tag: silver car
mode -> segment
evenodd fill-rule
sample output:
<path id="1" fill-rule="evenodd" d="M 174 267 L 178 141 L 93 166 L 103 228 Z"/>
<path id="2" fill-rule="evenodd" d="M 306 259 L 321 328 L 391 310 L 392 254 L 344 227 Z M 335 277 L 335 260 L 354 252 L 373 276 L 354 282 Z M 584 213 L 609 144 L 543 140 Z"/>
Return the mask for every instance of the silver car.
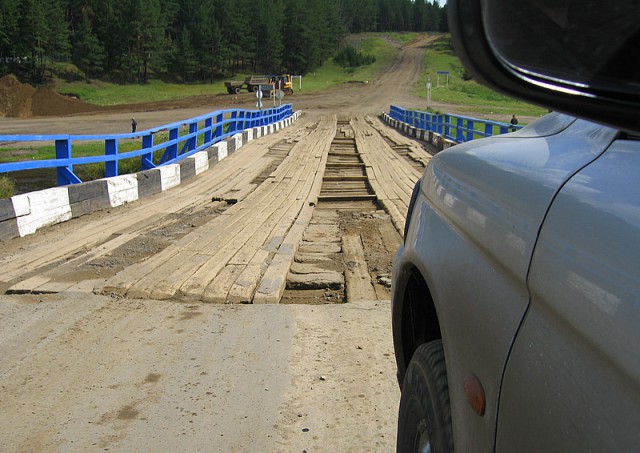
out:
<path id="1" fill-rule="evenodd" d="M 449 19 L 459 55 L 477 79 L 501 91 L 571 114 L 551 113 L 515 133 L 461 144 L 434 156 L 412 195 L 403 242 L 394 264 L 392 296 L 393 333 L 401 396 L 398 426 L 398 451 L 465 452 L 533 452 L 640 451 L 640 72 L 638 68 L 640 12 L 638 2 L 613 1 L 597 7 L 598 13 L 588 14 L 589 2 L 567 0 L 514 2 L 507 0 L 448 0 Z M 614 66 L 624 50 L 631 61 L 626 69 Z M 584 51 L 583 40 L 594 49 L 588 56 Z M 552 36 L 558 49 L 550 50 Z"/>

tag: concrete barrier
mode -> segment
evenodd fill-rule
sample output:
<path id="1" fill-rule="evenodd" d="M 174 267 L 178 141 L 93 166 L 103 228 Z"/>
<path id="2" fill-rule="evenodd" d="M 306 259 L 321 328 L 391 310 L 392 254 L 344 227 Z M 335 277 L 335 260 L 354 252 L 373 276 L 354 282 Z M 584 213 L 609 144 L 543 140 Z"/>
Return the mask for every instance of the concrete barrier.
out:
<path id="1" fill-rule="evenodd" d="M 18 195 L 11 198 L 15 212 L 19 236 L 23 236 L 34 233 L 41 227 L 70 220 L 72 216 L 71 206 L 69 202 L 68 187 L 57 187 L 39 191 Z"/>
<path id="2" fill-rule="evenodd" d="M 117 176 L 79 184 L 53 188 L 14 196 L 9 199 L 0 199 L 0 242 L 34 233 L 42 227 L 66 221 L 98 210 L 116 207 L 173 188 L 207 170 L 251 140 L 274 132 L 292 124 L 299 118 L 301 112 L 297 111 L 290 117 L 279 122 L 275 125 L 258 127 L 241 132 L 189 157 L 178 163 L 159 167 L 134 174 Z"/>
<path id="3" fill-rule="evenodd" d="M 382 117 L 383 121 L 392 127 L 399 130 L 410 137 L 426 142 L 434 146 L 439 151 L 453 146 L 458 143 L 454 141 L 446 138 L 444 136 L 432 131 L 428 131 L 416 128 L 406 123 L 401 122 L 398 120 L 394 119 L 386 113 L 382 113 Z"/>

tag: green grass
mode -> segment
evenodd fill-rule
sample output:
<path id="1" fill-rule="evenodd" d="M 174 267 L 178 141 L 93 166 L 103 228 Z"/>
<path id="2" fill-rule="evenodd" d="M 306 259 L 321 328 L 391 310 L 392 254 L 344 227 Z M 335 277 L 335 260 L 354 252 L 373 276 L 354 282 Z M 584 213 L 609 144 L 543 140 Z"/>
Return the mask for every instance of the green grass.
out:
<path id="1" fill-rule="evenodd" d="M 0 199 L 8 198 L 14 195 L 15 191 L 15 185 L 11 179 L 8 176 L 4 175 L 0 177 Z"/>
<path id="2" fill-rule="evenodd" d="M 190 84 L 175 84 L 155 80 L 145 84 L 122 85 L 104 82 L 58 82 L 54 89 L 62 94 L 72 94 L 89 103 L 102 106 L 163 101 L 201 95 L 221 94 L 226 92 L 223 81 L 214 83 Z"/>
<path id="3" fill-rule="evenodd" d="M 387 38 L 395 42 L 402 44 L 407 44 L 419 38 L 422 34 L 415 32 L 407 32 L 403 33 L 394 33 L 387 35 Z"/>
<path id="4" fill-rule="evenodd" d="M 449 35 L 444 35 L 426 52 L 425 61 L 425 70 L 417 88 L 417 94 L 426 99 L 427 95 L 427 81 L 430 76 L 432 84 L 431 100 L 464 106 L 469 110 L 469 114 L 488 115 L 496 114 L 524 116 L 540 116 L 547 112 L 543 108 L 508 97 L 494 91 L 472 80 L 465 80 L 468 76 L 459 60 L 453 52 Z M 446 81 L 446 76 L 440 74 L 439 87 L 437 71 L 449 71 L 448 87 Z"/>
<path id="5" fill-rule="evenodd" d="M 348 83 L 368 83 L 373 80 L 383 69 L 391 64 L 395 55 L 395 48 L 380 34 L 364 34 L 353 37 L 344 43 L 351 45 L 361 52 L 365 54 L 373 55 L 377 61 L 369 65 L 362 66 L 355 68 L 342 68 L 333 61 L 333 57 L 327 60 L 318 70 L 303 77 L 302 84 L 302 92 L 313 92 L 320 91 L 327 88 Z M 297 90 L 299 86 L 297 81 L 294 81 L 294 90 Z"/>

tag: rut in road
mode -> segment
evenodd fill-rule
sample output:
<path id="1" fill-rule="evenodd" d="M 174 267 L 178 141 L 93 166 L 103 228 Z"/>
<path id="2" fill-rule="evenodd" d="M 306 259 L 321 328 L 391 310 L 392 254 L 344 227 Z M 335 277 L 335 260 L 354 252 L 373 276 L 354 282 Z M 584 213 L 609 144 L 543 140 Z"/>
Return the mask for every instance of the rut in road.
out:
<path id="1" fill-rule="evenodd" d="M 180 203 L 168 213 L 158 212 L 149 220 L 135 222 L 122 213 L 109 219 L 120 219 L 113 225 L 92 227 L 112 234 L 58 258 L 41 253 L 34 258 L 20 255 L 21 262 L 34 263 L 30 273 L 20 278 L 20 269 L 8 270 L 11 293 L 55 293 L 69 290 L 90 291 L 130 298 L 173 299 L 219 303 L 326 303 L 387 298 L 391 261 L 399 244 L 407 206 L 413 186 L 423 171 L 415 159 L 427 161 L 430 154 L 373 118 L 323 118 L 304 122 L 299 130 L 272 140 L 267 149 L 252 156 L 234 156 L 206 177 L 219 179 L 218 186 L 199 178 L 192 188 L 202 187 L 200 197 L 206 197 L 206 187 L 217 187 L 214 197 L 193 199 L 193 190 L 185 187 Z M 410 148 L 414 159 L 397 151 Z M 171 197 L 181 193 L 177 191 L 162 196 Z"/>

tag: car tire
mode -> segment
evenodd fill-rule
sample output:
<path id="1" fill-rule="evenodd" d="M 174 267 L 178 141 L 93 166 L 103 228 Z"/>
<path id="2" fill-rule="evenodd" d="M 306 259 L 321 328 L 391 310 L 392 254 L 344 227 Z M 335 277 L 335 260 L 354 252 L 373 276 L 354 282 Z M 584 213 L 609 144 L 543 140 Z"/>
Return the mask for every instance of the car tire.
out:
<path id="1" fill-rule="evenodd" d="M 403 384 L 399 411 L 397 441 L 397 453 L 414 452 L 446 453 L 453 452 L 453 437 L 447 377 L 443 346 L 441 340 L 436 340 L 420 345 L 415 351 L 406 372 Z"/>

